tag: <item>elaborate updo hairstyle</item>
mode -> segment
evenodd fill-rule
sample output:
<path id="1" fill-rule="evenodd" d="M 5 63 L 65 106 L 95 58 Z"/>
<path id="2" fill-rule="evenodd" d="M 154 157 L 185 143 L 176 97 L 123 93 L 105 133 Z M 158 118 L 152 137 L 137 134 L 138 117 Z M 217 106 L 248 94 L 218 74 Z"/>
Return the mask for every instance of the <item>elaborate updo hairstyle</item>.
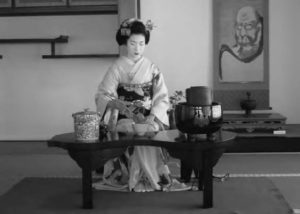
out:
<path id="1" fill-rule="evenodd" d="M 119 29 L 116 34 L 116 40 L 119 45 L 119 46 L 128 44 L 127 43 L 127 41 L 132 34 L 140 34 L 144 35 L 145 38 L 145 42 L 147 45 L 150 39 L 150 30 L 152 30 L 147 28 L 149 27 L 145 25 L 142 21 L 135 19 L 128 19 L 124 21 L 123 21 Z"/>

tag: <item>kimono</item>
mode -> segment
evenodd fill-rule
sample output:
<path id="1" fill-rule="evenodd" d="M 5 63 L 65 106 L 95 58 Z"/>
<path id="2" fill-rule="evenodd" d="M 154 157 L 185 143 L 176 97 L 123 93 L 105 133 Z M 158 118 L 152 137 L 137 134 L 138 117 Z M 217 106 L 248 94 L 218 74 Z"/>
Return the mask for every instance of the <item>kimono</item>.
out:
<path id="1" fill-rule="evenodd" d="M 146 116 L 151 113 L 156 116 L 154 131 L 162 130 L 169 125 L 169 121 L 167 113 L 169 105 L 168 91 L 164 81 L 162 73 L 159 70 L 151 61 L 144 57 L 142 57 L 135 63 L 128 58 L 124 56 L 118 59 L 109 69 L 99 86 L 95 98 L 97 110 L 103 117 L 106 122 L 114 118 L 116 127 L 112 126 L 113 128 L 120 127 L 121 121 L 133 119 L 117 110 L 107 108 L 107 104 L 113 97 L 126 102 L 138 102 L 143 104 L 138 108 L 133 109 L 134 116 L 139 115 Z M 127 149 L 123 156 L 105 162 L 102 181 L 92 184 L 95 189 L 104 189 L 130 191 L 142 192 L 147 191 L 162 190 L 167 187 L 176 186 L 182 188 L 187 186 L 182 186 L 179 182 L 171 178 L 170 172 L 166 162 L 166 153 L 163 148 L 150 146 L 135 146 Z M 109 115 L 110 119 L 105 118 Z"/>

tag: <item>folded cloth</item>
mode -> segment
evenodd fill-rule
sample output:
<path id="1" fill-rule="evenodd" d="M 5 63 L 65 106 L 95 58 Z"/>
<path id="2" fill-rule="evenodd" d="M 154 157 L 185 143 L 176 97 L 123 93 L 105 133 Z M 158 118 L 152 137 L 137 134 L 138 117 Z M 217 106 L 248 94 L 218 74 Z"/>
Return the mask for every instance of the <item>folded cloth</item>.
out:
<path id="1" fill-rule="evenodd" d="M 102 190 L 121 191 L 125 191 L 125 192 L 129 191 L 128 185 L 119 185 L 115 183 L 109 183 L 106 181 L 101 180 L 92 184 L 92 187 L 97 190 Z M 162 191 L 173 192 L 180 191 L 184 191 L 195 190 L 197 189 L 192 189 L 192 186 L 190 186 L 184 183 L 179 182 L 177 179 L 172 179 L 172 183 L 162 188 Z M 155 191 L 151 186 L 149 183 L 140 181 L 134 188 L 133 191 L 136 192 L 150 192 Z"/>

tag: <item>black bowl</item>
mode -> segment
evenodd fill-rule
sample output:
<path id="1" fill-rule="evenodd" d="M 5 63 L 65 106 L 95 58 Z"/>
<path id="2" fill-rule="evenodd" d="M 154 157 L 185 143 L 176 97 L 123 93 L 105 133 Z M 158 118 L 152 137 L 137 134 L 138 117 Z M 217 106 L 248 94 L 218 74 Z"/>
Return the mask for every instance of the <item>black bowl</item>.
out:
<path id="1" fill-rule="evenodd" d="M 175 120 L 176 126 L 178 130 L 184 133 L 191 134 L 211 134 L 217 131 L 221 128 L 223 120 L 222 117 L 222 112 L 221 105 L 217 103 L 213 103 L 212 105 L 198 106 L 192 106 L 185 103 L 178 103 L 175 107 Z"/>

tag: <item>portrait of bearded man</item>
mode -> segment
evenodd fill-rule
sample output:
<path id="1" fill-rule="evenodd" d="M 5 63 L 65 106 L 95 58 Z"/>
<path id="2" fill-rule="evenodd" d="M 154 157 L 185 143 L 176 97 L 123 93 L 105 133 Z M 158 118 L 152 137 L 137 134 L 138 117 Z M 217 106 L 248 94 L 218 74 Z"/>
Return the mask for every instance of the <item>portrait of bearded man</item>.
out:
<path id="1" fill-rule="evenodd" d="M 264 75 L 263 68 L 264 70 L 263 61 L 264 63 L 263 54 L 263 18 L 254 7 L 250 6 L 244 6 L 237 11 L 234 27 L 234 36 L 235 44 L 231 45 L 227 44 L 222 44 L 220 48 L 219 55 L 219 80 L 227 82 L 248 82 L 263 81 Z"/>

